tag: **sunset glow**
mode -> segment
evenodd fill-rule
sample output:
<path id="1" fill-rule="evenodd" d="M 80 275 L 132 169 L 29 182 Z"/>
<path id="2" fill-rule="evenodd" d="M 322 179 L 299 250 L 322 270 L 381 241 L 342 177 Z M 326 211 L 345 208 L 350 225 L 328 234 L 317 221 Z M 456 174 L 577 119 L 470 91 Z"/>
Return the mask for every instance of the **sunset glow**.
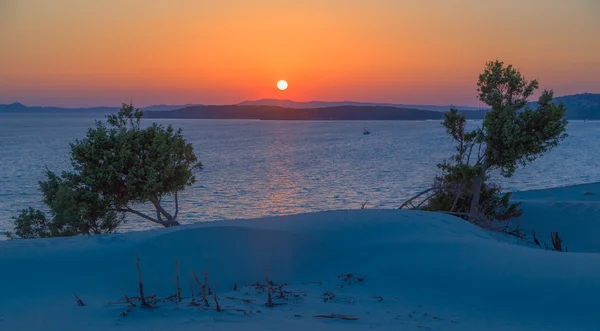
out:
<path id="1" fill-rule="evenodd" d="M 230 104 L 244 100 L 281 97 L 281 92 L 272 87 L 282 77 L 294 82 L 292 90 L 286 90 L 286 98 L 298 101 L 319 100 L 330 101 L 345 100 L 404 103 L 477 105 L 475 83 L 485 61 L 499 59 L 516 65 L 529 78 L 538 78 L 543 88 L 553 88 L 558 95 L 585 92 L 600 92 L 600 43 L 596 42 L 600 25 L 600 4 L 590 0 L 555 1 L 535 0 L 508 0 L 493 2 L 474 0 L 438 1 L 394 0 L 309 0 L 292 2 L 276 0 L 121 1 L 37 0 L 5 0 L 0 3 L 0 43 L 3 47 L 0 65 L 0 103 L 20 102 L 30 105 L 80 106 L 117 105 L 132 99 L 141 105 L 168 103 Z"/>

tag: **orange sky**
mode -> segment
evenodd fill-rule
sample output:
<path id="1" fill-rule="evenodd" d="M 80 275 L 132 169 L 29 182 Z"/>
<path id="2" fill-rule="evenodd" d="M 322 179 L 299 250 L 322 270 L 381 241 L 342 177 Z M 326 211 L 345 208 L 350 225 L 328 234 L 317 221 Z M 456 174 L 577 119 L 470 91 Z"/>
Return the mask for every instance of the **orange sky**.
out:
<path id="1" fill-rule="evenodd" d="M 519 67 L 527 78 L 538 78 L 542 87 L 554 89 L 558 95 L 600 91 L 600 0 L 514 0 L 492 1 L 466 0 L 177 0 L 166 1 L 122 0 L 0 0 L 0 103 L 19 102 L 31 105 L 85 106 L 121 104 L 133 98 L 135 105 L 197 103 L 212 104 L 235 103 L 246 99 L 283 98 L 300 101 L 317 100 L 344 100 L 422 104 L 445 104 L 478 105 L 475 94 L 477 76 L 487 60 L 499 59 Z M 275 83 L 285 78 L 291 86 L 286 92 L 277 91 Z"/>

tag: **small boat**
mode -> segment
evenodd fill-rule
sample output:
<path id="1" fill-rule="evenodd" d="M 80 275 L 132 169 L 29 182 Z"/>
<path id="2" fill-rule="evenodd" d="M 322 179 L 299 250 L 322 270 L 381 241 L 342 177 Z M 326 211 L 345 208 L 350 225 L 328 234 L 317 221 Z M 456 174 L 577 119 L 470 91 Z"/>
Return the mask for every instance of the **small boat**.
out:
<path id="1" fill-rule="evenodd" d="M 369 135 L 370 133 L 370 132 L 366 127 L 366 122 L 364 125 L 363 135 Z"/>

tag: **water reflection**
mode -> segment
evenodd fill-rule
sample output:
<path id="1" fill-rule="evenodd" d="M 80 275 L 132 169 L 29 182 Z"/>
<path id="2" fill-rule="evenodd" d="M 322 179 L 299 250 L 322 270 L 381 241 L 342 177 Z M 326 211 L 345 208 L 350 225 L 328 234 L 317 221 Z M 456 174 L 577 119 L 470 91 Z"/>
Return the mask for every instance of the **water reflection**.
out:
<path id="1" fill-rule="evenodd" d="M 438 121 L 412 122 L 383 121 L 368 123 L 372 134 L 367 136 L 362 135 L 363 123 L 354 122 L 183 120 L 158 120 L 184 129 L 184 135 L 192 143 L 199 158 L 205 165 L 205 169 L 197 175 L 197 183 L 180 196 L 182 223 L 287 214 L 322 210 L 358 208 L 366 200 L 369 208 L 396 208 L 402 200 L 430 185 L 433 177 L 437 173 L 436 164 L 449 156 L 452 151 L 451 143 Z M 94 124 L 94 117 L 65 118 L 61 119 L 0 117 L 0 231 L 10 230 L 9 218 L 28 206 L 41 207 L 41 197 L 37 189 L 37 181 L 43 178 L 45 164 L 57 172 L 69 169 L 68 142 L 84 135 L 87 128 Z M 568 128 L 570 136 L 562 145 L 530 166 L 519 170 L 513 178 L 500 180 L 509 189 L 516 190 L 566 185 L 600 180 L 600 154 L 595 151 L 600 140 L 600 128 L 597 122 L 572 122 Z M 124 226 L 123 230 L 152 228 L 152 223 L 133 220 Z"/>

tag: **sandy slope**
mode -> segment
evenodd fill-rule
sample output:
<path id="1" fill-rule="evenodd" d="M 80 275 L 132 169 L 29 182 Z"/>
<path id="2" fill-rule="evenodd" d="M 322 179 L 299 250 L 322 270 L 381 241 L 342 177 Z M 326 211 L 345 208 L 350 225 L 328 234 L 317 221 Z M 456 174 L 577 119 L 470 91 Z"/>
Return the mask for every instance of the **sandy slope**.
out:
<path id="1" fill-rule="evenodd" d="M 17 240 L 0 243 L 0 330 L 308 330 L 599 330 L 598 303 L 600 295 L 600 256 L 593 253 L 558 253 L 508 243 L 459 219 L 431 213 L 388 210 L 336 211 L 261 219 L 217 222 L 153 231 L 103 236 L 42 240 Z M 124 316 L 125 304 L 108 304 L 122 297 L 121 288 L 131 296 L 137 295 L 136 252 L 140 255 L 146 293 L 166 297 L 175 292 L 174 260 L 179 258 L 184 303 L 159 302 L 154 310 L 134 308 Z M 223 312 L 215 312 L 213 301 L 209 310 L 188 306 L 191 271 L 196 268 L 201 278 L 205 265 L 209 268 L 210 283 L 216 283 Z M 526 219 L 531 222 L 536 211 L 549 218 L 556 210 L 553 190 L 519 194 L 519 198 L 526 201 Z M 267 296 L 261 288 L 247 285 L 257 282 L 265 284 L 265 264 L 274 283 L 287 283 L 283 300 L 275 293 L 275 303 L 286 303 L 273 308 L 265 307 Z M 557 189 L 578 208 L 590 197 L 579 194 L 568 195 L 569 189 Z M 348 314 L 360 320 L 354 321 L 314 318 L 314 314 Z M 591 215 L 591 207 L 580 214 L 570 211 L 572 221 L 589 222 L 576 217 Z M 595 247 L 589 235 L 579 242 L 581 249 Z M 80 308 L 76 305 L 72 292 L 76 292 L 88 305 Z M 338 277 L 346 272 L 365 279 L 359 282 L 352 277 Z M 580 235 L 584 231 L 568 233 L 565 225 L 565 237 Z M 247 304 L 238 299 L 255 300 Z"/>
<path id="2" fill-rule="evenodd" d="M 513 196 L 514 200 L 523 202 L 524 214 L 519 220 L 523 229 L 535 229 L 539 237 L 550 242 L 550 231 L 558 231 L 564 242 L 572 252 L 600 252 L 600 183 L 587 184 L 563 187 L 546 190 L 536 190 L 521 192 L 515 192 Z"/>

